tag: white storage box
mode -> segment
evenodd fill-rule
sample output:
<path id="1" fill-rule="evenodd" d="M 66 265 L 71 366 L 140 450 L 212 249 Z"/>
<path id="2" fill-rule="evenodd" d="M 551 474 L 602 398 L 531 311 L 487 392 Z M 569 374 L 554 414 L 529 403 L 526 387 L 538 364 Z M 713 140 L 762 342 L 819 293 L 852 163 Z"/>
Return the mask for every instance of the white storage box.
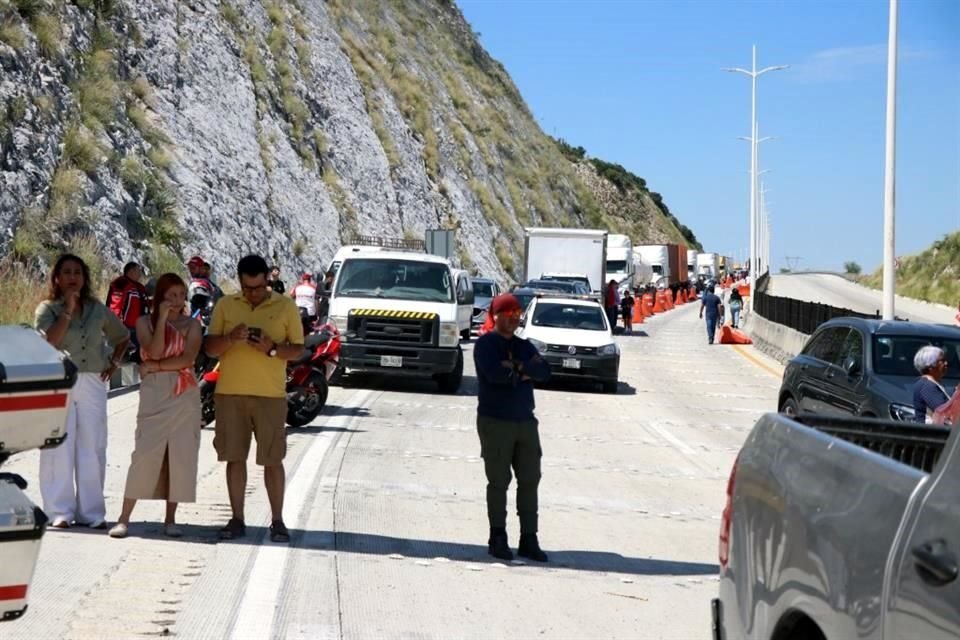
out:
<path id="1" fill-rule="evenodd" d="M 47 517 L 40 508 L 33 504 L 15 483 L 12 474 L 0 474 L 0 621 L 13 620 L 23 615 L 27 608 L 28 592 L 34 573 L 43 535 L 46 529 Z"/>
<path id="2" fill-rule="evenodd" d="M 64 440 L 67 406 L 70 392 L 76 380 L 77 372 L 75 365 L 60 351 L 51 346 L 39 332 L 24 326 L 0 326 L 0 464 L 11 454 L 31 449 L 57 446 Z"/>

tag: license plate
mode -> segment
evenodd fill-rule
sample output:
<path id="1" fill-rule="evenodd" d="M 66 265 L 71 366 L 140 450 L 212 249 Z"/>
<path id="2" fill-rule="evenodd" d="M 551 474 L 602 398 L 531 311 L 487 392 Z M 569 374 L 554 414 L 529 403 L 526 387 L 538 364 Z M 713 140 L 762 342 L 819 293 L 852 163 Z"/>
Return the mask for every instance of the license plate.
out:
<path id="1" fill-rule="evenodd" d="M 380 363 L 382 367 L 402 367 L 402 357 L 398 356 L 381 356 Z"/>
<path id="2" fill-rule="evenodd" d="M 575 369 L 581 369 L 581 361 L 577 359 L 563 359 L 562 364 L 562 368 Z"/>

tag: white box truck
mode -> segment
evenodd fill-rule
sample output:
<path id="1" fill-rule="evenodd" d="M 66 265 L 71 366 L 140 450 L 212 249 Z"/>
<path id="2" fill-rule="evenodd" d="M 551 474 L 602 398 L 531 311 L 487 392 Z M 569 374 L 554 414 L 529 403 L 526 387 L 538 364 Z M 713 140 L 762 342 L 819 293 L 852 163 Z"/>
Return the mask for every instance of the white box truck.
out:
<path id="1" fill-rule="evenodd" d="M 687 250 L 687 265 L 688 269 L 687 273 L 689 282 L 693 282 L 696 281 L 696 263 L 698 251 L 694 250 Z"/>
<path id="2" fill-rule="evenodd" d="M 525 233 L 525 254 L 523 276 L 524 282 L 549 276 L 556 278 L 562 274 L 574 280 L 586 280 L 592 292 L 600 292 L 607 281 L 606 272 L 606 252 L 608 233 L 603 230 L 545 228 L 526 228 Z"/>

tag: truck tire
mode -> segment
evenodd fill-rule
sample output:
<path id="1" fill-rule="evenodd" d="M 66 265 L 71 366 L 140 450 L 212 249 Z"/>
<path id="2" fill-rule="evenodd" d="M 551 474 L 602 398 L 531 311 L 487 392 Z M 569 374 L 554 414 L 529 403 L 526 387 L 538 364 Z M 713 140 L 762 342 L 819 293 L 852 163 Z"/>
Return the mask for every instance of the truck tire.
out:
<path id="1" fill-rule="evenodd" d="M 437 374 L 434 378 L 438 385 L 440 392 L 446 394 L 455 394 L 459 389 L 463 375 L 464 362 L 462 349 L 458 347 L 457 361 L 454 370 L 445 374 Z"/>

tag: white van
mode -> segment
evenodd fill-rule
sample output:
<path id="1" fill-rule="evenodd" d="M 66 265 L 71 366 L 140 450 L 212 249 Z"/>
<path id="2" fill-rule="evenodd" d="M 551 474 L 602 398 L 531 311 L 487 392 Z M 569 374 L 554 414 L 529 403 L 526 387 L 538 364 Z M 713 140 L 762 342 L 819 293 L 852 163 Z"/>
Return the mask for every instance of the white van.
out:
<path id="1" fill-rule="evenodd" d="M 472 310 L 472 285 L 465 271 L 458 277 L 446 259 L 421 253 L 385 250 L 351 252 L 343 257 L 335 278 L 330 299 L 329 317 L 342 334 L 340 364 L 347 372 L 373 372 L 389 375 L 429 376 L 435 379 L 443 393 L 455 393 L 459 388 L 463 373 L 463 354 L 459 344 L 463 328 L 469 331 L 470 315 L 461 323 L 461 308 Z"/>
<path id="2" fill-rule="evenodd" d="M 468 271 L 460 269 L 452 269 L 455 281 L 458 310 L 457 317 L 457 321 L 460 332 L 461 338 L 465 340 L 470 340 L 472 320 L 474 312 L 475 293 L 472 280 Z"/>

